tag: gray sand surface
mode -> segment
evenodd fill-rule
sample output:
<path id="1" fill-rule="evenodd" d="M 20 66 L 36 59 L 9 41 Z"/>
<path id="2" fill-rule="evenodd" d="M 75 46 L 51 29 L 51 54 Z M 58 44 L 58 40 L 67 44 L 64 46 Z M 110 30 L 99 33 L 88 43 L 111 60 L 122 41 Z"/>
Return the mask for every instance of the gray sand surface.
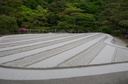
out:
<path id="1" fill-rule="evenodd" d="M 117 45 L 126 47 L 128 44 L 123 41 L 120 39 L 114 38 L 116 46 Z"/>
<path id="2" fill-rule="evenodd" d="M 0 67 L 0 84 L 128 84 L 128 48 L 126 48 L 127 45 L 128 44 L 117 38 L 113 38 L 113 37 L 105 33 L 102 39 L 102 33 L 97 35 L 93 35 L 95 33 L 85 34 L 77 34 L 71 34 L 65 33 L 67 34 L 42 34 L 38 35 L 34 34 L 26 35 L 28 34 L 20 35 L 13 35 L 2 37 L 0 37 L 0 51 L 1 49 L 0 56 L 0 65 L 3 66 L 7 66 L 5 67 Z M 82 65 L 88 65 L 88 67 L 86 66 L 74 68 L 70 67 L 76 66 L 80 66 Z M 46 68 L 41 66 L 45 63 Z M 61 68 L 64 66 L 69 67 L 67 68 Z M 86 35 L 92 35 L 86 38 Z M 39 68 L 45 68 L 46 70 L 41 69 Z M 54 68 L 50 70 L 49 67 Z M 91 66 L 91 63 L 95 65 Z M 67 37 L 69 36 L 74 36 L 72 37 Z M 34 64 L 37 65 L 33 67 Z M 26 68 L 30 68 L 31 69 L 26 69 Z M 47 58 L 43 58 L 47 56 Z M 50 38 L 48 37 L 51 36 Z M 39 38 L 42 37 L 41 39 Z"/>
<path id="3" fill-rule="evenodd" d="M 58 79 L 46 80 L 25 80 L 27 81 L 19 80 L 21 81 L 17 80 L 0 80 L 0 84 L 128 84 L 128 71 L 124 72 L 122 72 L 112 73 L 100 75 L 90 76 L 79 77 L 69 78 Z"/>

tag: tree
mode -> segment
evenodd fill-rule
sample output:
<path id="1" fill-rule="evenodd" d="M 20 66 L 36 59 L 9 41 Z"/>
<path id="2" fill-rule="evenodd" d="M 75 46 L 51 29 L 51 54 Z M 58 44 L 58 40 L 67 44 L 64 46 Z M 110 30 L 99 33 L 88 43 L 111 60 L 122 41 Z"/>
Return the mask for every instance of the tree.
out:
<path id="1" fill-rule="evenodd" d="M 128 1 L 125 2 L 121 0 L 120 1 L 118 0 L 117 2 L 113 2 L 108 4 L 105 6 L 105 10 L 100 13 L 100 17 L 102 17 L 98 20 L 101 20 L 100 23 L 106 23 L 101 25 L 112 27 L 111 28 L 113 29 L 116 30 L 121 30 L 125 29 L 125 27 L 124 25 L 126 25 L 126 20 L 128 19 L 128 15 L 127 12 L 128 14 L 127 8 L 128 10 Z M 106 22 L 107 20 L 107 24 Z M 123 26 L 124 28 L 122 28 Z"/>
<path id="2" fill-rule="evenodd" d="M 19 9 L 22 4 L 22 1 L 20 0 L 0 0 L 0 14 L 2 14 L 10 16 L 14 14 L 19 11 L 21 10 Z"/>
<path id="3" fill-rule="evenodd" d="M 50 27 L 52 27 L 53 25 L 53 27 L 57 25 L 57 20 L 58 22 L 59 18 L 58 14 L 52 13 L 54 12 L 49 12 L 46 16 L 47 20 L 48 18 L 47 22 Z"/>
<path id="4" fill-rule="evenodd" d="M 106 26 L 101 26 L 99 30 L 103 32 L 108 33 L 110 34 L 112 31 L 112 29 L 110 27 Z"/>
<path id="5" fill-rule="evenodd" d="M 38 4 L 36 0 L 23 0 L 25 6 L 32 9 L 37 9 L 35 8 L 39 5 Z"/>
<path id="6" fill-rule="evenodd" d="M 75 8 L 67 8 L 62 12 L 66 15 L 70 15 L 74 13 L 79 13 L 83 11 L 82 9 L 77 8 L 73 7 Z"/>
<path id="7" fill-rule="evenodd" d="M 46 2 L 51 3 L 54 1 L 52 0 L 45 0 Z"/>
<path id="8" fill-rule="evenodd" d="M 52 12 L 56 13 L 63 12 L 61 11 L 65 10 L 66 6 L 65 2 L 61 1 L 55 1 L 57 2 L 53 2 L 50 4 L 49 5 L 48 9 Z"/>
<path id="9" fill-rule="evenodd" d="M 126 29 L 127 32 L 128 30 L 128 20 L 123 20 L 119 22 L 119 25 Z"/>
<path id="10" fill-rule="evenodd" d="M 89 31 L 92 30 L 88 28 L 95 26 L 95 19 L 94 15 L 90 14 L 85 13 L 87 14 L 82 13 L 83 10 L 76 8 L 67 8 L 66 10 L 65 8 L 65 12 L 64 10 L 61 14 L 60 12 L 60 17 L 64 19 L 61 19 L 61 22 L 58 22 L 57 28 L 61 27 L 59 28 L 63 29 L 67 31 L 69 29 L 74 31 L 83 30 Z"/>
<path id="11" fill-rule="evenodd" d="M 1 35 L 3 33 L 8 33 L 13 31 L 17 31 L 18 30 L 18 26 L 16 21 L 15 18 L 4 15 L 0 15 L 0 31 Z"/>
<path id="12" fill-rule="evenodd" d="M 94 1 L 86 2 L 88 1 L 81 2 L 77 4 L 77 7 L 85 11 L 83 12 L 85 13 L 96 14 L 101 8 L 103 4 L 103 1 L 101 0 L 92 0 Z"/>

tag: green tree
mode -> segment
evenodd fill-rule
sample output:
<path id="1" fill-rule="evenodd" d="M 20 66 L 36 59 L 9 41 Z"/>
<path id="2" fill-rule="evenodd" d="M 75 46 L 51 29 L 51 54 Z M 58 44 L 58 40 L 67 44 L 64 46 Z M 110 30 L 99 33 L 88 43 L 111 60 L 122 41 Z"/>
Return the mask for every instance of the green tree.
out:
<path id="1" fill-rule="evenodd" d="M 4 15 L 0 15 L 0 34 L 13 32 L 18 30 L 18 26 L 16 21 L 15 18 Z"/>
<path id="2" fill-rule="evenodd" d="M 110 27 L 106 26 L 101 26 L 99 30 L 103 32 L 111 34 L 112 30 Z"/>
<path id="3" fill-rule="evenodd" d="M 36 0 L 23 0 L 25 6 L 32 9 L 37 9 L 35 8 L 39 5 L 38 4 Z"/>
<path id="4" fill-rule="evenodd" d="M 119 22 L 119 25 L 127 30 L 125 31 L 128 31 L 128 20 L 123 20 Z"/>
<path id="5" fill-rule="evenodd" d="M 57 25 L 57 20 L 58 22 L 59 18 L 58 14 L 52 13 L 54 12 L 49 12 L 46 16 L 46 17 L 48 20 L 47 21 L 50 27 L 52 27 L 53 25 L 53 27 Z"/>
<path id="6" fill-rule="evenodd" d="M 4 14 L 10 16 L 18 12 L 19 11 L 21 10 L 19 9 L 22 4 L 22 1 L 20 0 L 0 0 L 0 14 Z"/>
<path id="7" fill-rule="evenodd" d="M 49 4 L 49 7 L 48 7 L 51 12 L 58 13 L 63 11 L 64 9 L 65 11 L 66 6 L 65 2 L 61 1 L 57 1 L 55 2 L 51 2 L 53 3 Z"/>
<path id="8" fill-rule="evenodd" d="M 86 1 L 78 3 L 77 6 L 77 7 L 82 9 L 83 11 L 84 9 L 84 13 L 96 14 L 98 11 L 99 13 L 99 11 L 101 8 L 103 4 L 103 1 L 101 0 L 94 0 L 90 2 L 88 2 Z"/>
<path id="9" fill-rule="evenodd" d="M 126 29 L 127 29 L 127 24 L 128 16 L 127 12 L 128 14 L 127 8 L 128 10 L 128 1 L 124 0 L 118 0 L 114 1 L 110 1 L 109 4 L 108 2 L 104 8 L 104 10 L 100 13 L 99 18 L 100 16 L 98 24 L 99 22 L 100 26 L 107 26 L 112 29 L 115 30 L 125 31 L 123 30 Z"/>
<path id="10" fill-rule="evenodd" d="M 67 31 L 69 29 L 75 31 L 83 30 L 90 31 L 91 29 L 90 28 L 94 26 L 95 26 L 95 19 L 94 15 L 90 14 L 85 13 L 87 14 L 82 13 L 83 10 L 76 8 L 67 8 L 66 10 L 65 8 L 65 12 L 64 10 L 61 14 L 60 12 L 60 17 L 64 19 L 61 19 L 60 23 L 59 21 L 57 27 L 57 28 L 61 29 L 59 28 L 66 30 Z"/>

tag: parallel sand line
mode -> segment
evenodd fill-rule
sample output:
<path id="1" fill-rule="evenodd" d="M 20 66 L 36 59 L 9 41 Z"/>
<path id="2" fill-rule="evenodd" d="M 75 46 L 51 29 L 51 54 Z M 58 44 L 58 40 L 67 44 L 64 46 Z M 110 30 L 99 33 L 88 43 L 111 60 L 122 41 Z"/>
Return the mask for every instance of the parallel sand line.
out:
<path id="1" fill-rule="evenodd" d="M 31 38 L 32 36 L 32 38 L 36 37 L 47 36 L 49 34 L 15 34 L 13 35 L 6 35 L 7 39 L 3 39 L 6 40 L 17 39 L 22 38 L 20 39 L 25 38 Z"/>
<path id="2" fill-rule="evenodd" d="M 27 35 L 28 36 L 33 34 L 17 34 L 13 35 L 6 35 L 2 37 L 4 37 L 6 38 L 2 40 L 10 39 L 16 37 L 21 37 L 19 36 L 23 37 Z"/>
<path id="3" fill-rule="evenodd" d="M 73 36 L 65 35 L 61 35 L 63 36 L 58 36 L 57 39 L 55 39 L 51 38 L 50 40 L 46 40 L 46 41 L 39 42 L 28 44 L 16 46 L 13 47 L 1 48 L 0 51 L 4 51 L 14 49 L 20 48 L 24 47 L 31 46 L 44 43 L 52 41 L 60 40 L 71 37 Z M 77 36 L 76 34 L 75 36 Z M 81 34 L 80 33 L 80 35 L 81 35 Z M 65 37 L 66 36 L 68 37 Z"/>
<path id="4" fill-rule="evenodd" d="M 59 40 L 51 41 L 48 42 L 48 41 L 45 43 L 35 45 L 21 48 L 9 50 L 8 51 L 4 51 L 0 52 L 1 53 L 0 56 L 1 57 L 13 54 L 20 53 L 26 51 L 33 50 L 39 48 L 41 48 L 52 45 L 59 43 L 64 42 L 78 38 L 81 38 L 79 37 L 90 35 L 90 34 L 85 35 L 83 34 L 81 35 L 75 35 L 74 37 L 74 35 L 68 38 L 63 39 Z M 52 37 L 52 39 L 53 39 L 53 38 Z"/>
<path id="5" fill-rule="evenodd" d="M 79 66 L 88 65 L 89 62 L 103 49 L 106 45 L 104 42 L 104 40 L 108 39 L 106 38 L 104 38 L 104 39 L 94 45 L 88 49 L 80 53 L 72 58 L 69 59 L 58 65 L 58 67 L 66 67 L 75 66 Z"/>
<path id="6" fill-rule="evenodd" d="M 30 66 L 28 67 L 36 67 L 34 68 L 38 67 L 45 68 L 50 67 L 54 67 L 66 60 L 74 56 L 79 53 L 80 53 L 93 45 L 98 42 L 102 39 L 106 37 L 106 35 L 102 35 L 104 36 L 101 36 L 95 39 L 84 44 L 74 48 L 65 52 L 61 53 L 57 55 L 47 59 L 37 63 Z"/>
<path id="7" fill-rule="evenodd" d="M 3 43 L 14 42 L 18 40 L 20 41 L 29 39 L 38 38 L 43 36 L 52 35 L 57 35 L 55 34 L 36 34 L 33 36 L 29 35 L 25 35 L 20 37 L 18 35 L 14 35 L 13 38 L 8 38 L 11 36 L 5 36 L 6 38 L 2 40 L 0 44 Z"/>
<path id="8" fill-rule="evenodd" d="M 114 64 L 110 65 L 98 66 L 86 67 L 76 68 L 60 69 L 44 70 L 34 70 L 18 69 L 4 68 L 0 67 L 0 79 L 7 80 L 44 80 L 55 79 L 68 78 L 75 77 L 86 76 L 90 76 L 104 74 L 118 72 L 128 71 L 128 63 L 123 63 L 119 64 Z"/>
<path id="9" fill-rule="evenodd" d="M 100 34 L 87 38 L 73 42 L 66 45 L 62 46 L 52 49 L 42 52 L 41 52 L 37 54 L 32 55 L 22 58 L 15 60 L 5 63 L 3 64 L 6 66 L 11 66 L 16 67 L 14 66 L 19 67 L 26 67 L 30 65 L 34 64 L 38 62 L 46 59 L 53 56 L 61 53 L 65 51 L 67 51 L 78 46 L 90 41 L 98 37 L 99 36 L 101 36 L 101 34 Z"/>
<path id="10" fill-rule="evenodd" d="M 0 48 L 5 48 L 17 46 L 21 45 L 19 46 L 29 44 L 40 42 L 41 42 L 53 39 L 53 38 L 56 39 L 60 37 L 61 35 L 50 35 L 48 36 L 47 36 L 39 38 L 35 38 L 28 40 L 30 39 L 22 41 L 17 41 L 16 43 L 14 42 L 15 43 L 5 44 L 7 43 L 3 44 L 0 44 Z M 73 36 L 73 34 L 71 35 L 67 35 L 69 36 Z M 62 35 L 62 36 L 63 36 L 64 35 Z"/>
<path id="11" fill-rule="evenodd" d="M 118 48 L 116 53 L 116 57 L 114 61 L 115 62 L 119 62 L 128 61 L 128 50 L 126 49 L 124 49 Z"/>
<path id="12" fill-rule="evenodd" d="M 109 34 L 105 34 L 109 37 L 108 38 L 105 42 L 106 44 L 111 46 L 119 48 L 126 49 L 128 50 L 128 48 L 126 47 L 121 46 L 114 44 L 115 42 L 114 38 L 110 35 Z"/>
<path id="13" fill-rule="evenodd" d="M 29 35 L 20 36 L 18 35 L 13 35 L 13 37 L 11 39 L 9 34 L 9 37 L 8 35 L 3 37 L 7 37 L 1 41 L 0 44 L 4 43 L 13 42 L 19 40 L 19 41 L 24 40 L 35 38 L 38 38 L 42 36 L 46 36 L 44 34 L 42 35 L 33 35 L 35 36 L 31 35 L 33 36 Z"/>
<path id="14" fill-rule="evenodd" d="M 0 42 L 7 37 L 4 36 L 2 37 L 0 37 Z"/>
<path id="15" fill-rule="evenodd" d="M 31 36 L 29 37 L 33 36 L 31 37 L 35 36 L 40 35 L 42 34 L 15 34 L 13 35 L 7 35 L 6 34 L 7 38 L 11 39 L 12 38 L 19 37 L 17 38 L 22 37 L 24 38 L 24 36 Z"/>
<path id="16" fill-rule="evenodd" d="M 27 70 L 28 69 L 23 69 L 24 67 L 20 68 L 22 69 L 16 68 L 8 68 L 11 66 L 4 68 L 0 67 L 0 79 L 2 79 L 6 81 L 7 80 L 12 80 L 10 81 L 15 80 L 48 80 L 55 79 L 68 78 L 66 79 L 74 77 L 89 76 L 99 75 L 103 74 L 119 72 L 128 71 L 128 62 L 124 63 L 112 64 L 108 62 L 108 65 L 105 65 L 97 66 L 101 64 L 91 64 L 95 66 L 88 65 L 88 67 L 85 66 L 81 67 L 71 68 L 69 67 L 61 69 L 49 69 L 45 70 L 37 68 L 33 69 L 32 68 Z M 117 51 L 116 54 L 120 53 L 120 55 L 116 56 L 113 57 L 118 58 L 116 60 L 120 58 L 121 58 L 121 54 L 122 52 L 126 54 L 127 53 L 124 48 L 120 47 L 119 46 Z M 110 44 L 110 45 L 106 43 L 106 45 L 113 47 L 117 47 L 114 45 Z M 126 58 L 124 57 L 127 55 L 124 55 L 124 56 L 121 60 Z M 115 56 L 115 51 L 114 54 Z M 126 76 L 127 78 L 127 73 Z M 120 61 L 119 59 L 118 61 Z M 105 64 L 104 62 L 103 64 Z"/>
<path id="17" fill-rule="evenodd" d="M 53 38 L 58 35 L 50 35 L 49 33 L 49 35 L 36 38 L 24 40 L 12 42 L 2 43 L 0 43 L 0 48 L 4 48 L 2 47 L 6 48 L 4 47 L 9 47 L 13 46 L 26 44 L 30 43 L 39 42 L 37 41 L 42 41 L 46 38 L 50 38 L 53 37 Z"/>
<path id="18" fill-rule="evenodd" d="M 17 46 L 21 45 L 19 46 L 24 45 L 34 43 L 43 41 L 48 40 L 51 38 L 54 38 L 54 36 L 53 36 L 48 37 L 50 36 L 42 38 L 35 40 L 37 39 L 32 40 L 28 41 L 30 40 L 22 42 L 19 41 L 18 43 L 16 42 L 17 43 L 4 44 L 0 44 L 0 48 L 5 48 Z"/>
<path id="19" fill-rule="evenodd" d="M 102 51 L 88 64 L 98 64 L 107 63 L 111 63 L 114 55 L 115 53 L 116 48 L 112 46 L 108 45 L 106 45 L 106 47 L 102 49 Z"/>
<path id="20" fill-rule="evenodd" d="M 38 42 L 38 40 L 52 37 L 54 38 L 55 36 L 68 35 L 76 35 L 74 34 L 45 34 L 47 35 L 38 36 L 37 34 L 37 37 L 29 38 L 27 35 L 28 39 L 24 39 L 18 38 L 20 39 L 22 40 L 18 40 L 18 39 L 16 41 L 12 42 L 7 41 L 3 43 L 0 43 L 0 45 L 9 44 L 13 44 L 22 42 L 33 41 L 37 40 Z M 7 39 L 7 36 L 6 37 Z"/>
<path id="21" fill-rule="evenodd" d="M 25 52 L 15 54 L 6 56 L 7 57 L 1 57 L 0 59 L 0 63 L 8 62 L 9 61 L 18 59 L 24 57 L 35 54 L 48 50 L 53 49 L 58 47 L 63 46 L 76 41 L 81 40 L 85 38 L 89 38 L 90 37 L 98 34 L 99 33 L 94 33 L 96 34 L 89 35 L 85 37 L 80 38 L 73 40 L 65 42 L 64 42 L 50 46 L 42 48 L 40 48 L 32 50 Z"/>

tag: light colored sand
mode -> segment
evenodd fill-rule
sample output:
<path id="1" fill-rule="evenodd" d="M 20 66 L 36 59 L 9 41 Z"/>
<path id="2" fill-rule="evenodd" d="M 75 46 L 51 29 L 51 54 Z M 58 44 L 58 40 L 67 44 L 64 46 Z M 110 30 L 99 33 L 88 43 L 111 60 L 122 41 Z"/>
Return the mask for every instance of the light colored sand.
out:
<path id="1" fill-rule="evenodd" d="M 112 46 L 107 45 L 106 47 L 102 49 L 100 53 L 88 64 L 98 64 L 107 63 L 111 63 L 112 59 L 114 55 L 115 51 L 116 48 Z"/>
<path id="2" fill-rule="evenodd" d="M 45 36 L 44 36 L 36 38 L 24 40 L 11 42 L 1 43 L 0 44 L 0 48 L 11 47 L 15 46 L 28 44 L 38 42 L 45 40 L 48 40 L 46 38 L 56 37 L 55 36 L 55 35 L 50 36 L 52 35 L 47 36 L 49 35 Z"/>
<path id="3" fill-rule="evenodd" d="M 44 68 L 49 67 L 55 67 L 66 60 L 78 54 L 87 49 L 99 41 L 106 37 L 106 35 L 104 35 L 102 36 L 97 38 L 84 44 L 79 46 L 75 48 L 62 53 L 50 58 L 40 62 L 34 64 L 28 67 L 41 67 L 39 68 L 44 67 L 42 68 L 46 67 Z"/>
<path id="4" fill-rule="evenodd" d="M 12 42 L 20 40 L 20 41 L 23 40 L 29 39 L 32 38 L 30 39 L 42 36 L 46 36 L 45 35 L 41 35 L 40 33 L 40 35 L 32 34 L 22 34 L 24 35 L 20 34 L 22 35 L 8 35 L 3 37 L 6 37 L 6 39 L 3 39 L 0 43 L 5 43 Z"/>
<path id="5" fill-rule="evenodd" d="M 82 76 L 78 77 L 66 78 L 58 79 L 44 80 L 0 80 L 0 84 L 128 84 L 128 71 L 124 72 L 120 72 L 105 74 L 100 75 L 88 76 Z"/>
<path id="6" fill-rule="evenodd" d="M 7 37 L 4 36 L 2 37 L 0 37 L 0 42 Z"/>
<path id="7" fill-rule="evenodd" d="M 87 76 L 99 75 L 103 74 L 112 73 L 119 72 L 128 71 L 128 63 L 122 63 L 120 64 L 115 64 L 100 66 L 84 67 L 79 68 L 75 68 L 59 69 L 43 70 L 30 70 L 20 69 L 16 69 L 2 68 L 1 66 L 0 71 L 0 79 L 11 80 L 44 80 L 53 79 L 68 78 L 74 77 Z"/>
<path id="8" fill-rule="evenodd" d="M 21 46 L 21 48 L 12 49 L 7 51 L 1 51 L 0 53 L 1 53 L 0 56 L 7 56 L 7 55 L 16 54 L 16 53 L 26 52 L 26 51 L 30 51 L 30 50 L 38 49 L 39 48 L 47 47 L 47 46 L 54 45 L 54 44 L 59 44 L 59 43 L 65 42 L 70 40 L 74 40 L 74 39 L 81 38 L 82 36 L 85 36 L 85 35 L 74 35 L 74 36 L 68 36 L 63 38 L 63 39 L 60 39 L 58 38 L 58 41 L 57 38 L 55 39 L 55 37 L 54 37 L 54 41 L 52 37 L 52 38 L 46 41 L 43 41 L 47 39 L 45 39 L 41 41 L 41 40 L 39 44 L 33 45 L 33 46 L 30 46 L 26 44 L 27 46 L 23 47 L 22 45 L 20 45 Z M 31 45 L 31 42 L 29 44 Z M 19 43 L 16 43 L 19 44 Z M 52 41 L 51 40 L 52 40 Z M 41 42 L 42 42 L 42 43 Z M 33 44 L 33 43 L 32 43 Z M 40 43 L 41 43 L 41 44 Z"/>
<path id="9" fill-rule="evenodd" d="M 33 37 L 34 38 L 29 38 L 25 39 L 25 40 L 21 38 L 23 40 L 18 41 L 20 40 L 17 40 L 13 42 L 8 41 L 1 43 L 0 44 L 0 45 L 7 44 L 5 45 L 10 44 L 21 42 L 30 41 L 31 41 L 40 39 L 45 38 L 53 37 L 57 35 L 52 35 L 52 36 L 49 34 L 48 34 L 46 35 L 39 36 L 35 38 Z M 14 39 L 9 39 L 12 40 Z M 20 38 L 19 36 L 18 38 Z M 6 39 L 7 39 L 7 38 L 6 37 Z"/>
<path id="10" fill-rule="evenodd" d="M 128 49 L 124 49 L 118 48 L 117 51 L 115 61 L 118 62 L 124 61 L 128 61 Z"/>
<path id="11" fill-rule="evenodd" d="M 91 60 L 103 49 L 106 45 L 103 41 L 106 39 L 106 38 L 102 40 L 88 49 L 78 54 L 72 58 L 64 62 L 59 65 L 60 67 L 67 66 L 77 66 L 84 65 L 88 65 Z"/>
<path id="12" fill-rule="evenodd" d="M 65 35 L 61 35 L 63 36 L 54 37 L 55 38 L 57 39 L 48 40 L 40 42 L 33 43 L 22 45 L 15 46 L 13 47 L 1 48 L 0 51 L 4 51 L 14 49 L 20 48 L 24 47 L 31 46 L 39 44 L 46 43 L 52 41 L 59 40 L 71 37 L 72 36 L 65 37 Z M 53 37 L 52 37 L 52 38 L 53 38 Z"/>
<path id="13" fill-rule="evenodd" d="M 64 52 L 65 51 L 67 51 L 81 45 L 90 41 L 100 36 L 100 34 L 87 38 L 77 41 L 73 42 L 63 46 L 48 50 L 44 52 L 42 52 L 32 55 L 28 56 L 24 58 L 19 59 L 11 62 L 5 63 L 3 64 L 9 66 L 21 67 L 25 67 L 32 64 L 36 63 L 45 59 L 53 56 Z"/>
<path id="14" fill-rule="evenodd" d="M 48 50 L 53 49 L 58 47 L 63 46 L 76 41 L 81 40 L 85 38 L 87 38 L 91 36 L 95 35 L 97 34 L 92 34 L 94 35 L 88 35 L 90 36 L 83 37 L 73 40 L 64 42 L 50 46 L 42 48 L 40 48 L 28 51 L 22 53 L 14 54 L 9 56 L 3 57 L 0 58 L 0 63 L 2 63 L 14 60 L 25 57 L 29 55 L 37 54 L 38 53 Z"/>
<path id="15" fill-rule="evenodd" d="M 119 39 L 115 38 L 114 38 L 116 46 L 117 45 L 126 47 L 127 45 L 128 44 L 123 41 Z"/>
<path id="16" fill-rule="evenodd" d="M 54 40 L 52 44 L 52 42 L 46 42 L 42 45 L 48 45 L 44 47 L 41 46 L 33 47 L 37 44 L 33 45 L 26 44 L 29 48 L 27 49 L 34 47 L 35 49 L 33 50 L 25 51 L 19 50 L 19 52 L 6 56 L 0 57 L 0 66 L 1 64 L 0 71 L 0 84 L 10 82 L 10 84 L 15 84 L 14 82 L 18 81 L 22 81 L 22 83 L 28 83 L 26 82 L 38 84 L 44 83 L 42 84 L 61 84 L 60 82 L 63 81 L 62 84 L 119 84 L 126 84 L 126 79 L 128 79 L 128 73 L 124 73 L 122 72 L 128 72 L 128 63 L 127 52 L 128 48 L 113 44 L 115 42 L 117 43 L 113 38 L 113 37 L 107 34 L 89 33 L 91 34 L 61 34 L 57 35 L 55 34 L 51 34 L 51 36 L 58 36 L 58 38 L 51 38 L 46 40 Z M 9 36 L 11 37 L 7 36 L 4 38 L 0 38 L 2 43 L 7 41 L 10 42 L 15 42 L 20 45 L 20 41 L 25 40 L 33 38 L 33 41 L 33 42 L 29 44 L 36 42 L 34 39 L 38 38 L 42 35 L 39 36 L 38 34 L 32 36 L 27 34 L 25 35 L 17 35 Z M 70 62 L 74 62 L 73 57 L 77 62 L 78 58 L 81 64 L 80 65 L 84 64 L 88 66 L 79 66 L 76 61 L 75 65 L 69 65 L 67 68 L 68 62 L 66 66 L 67 67 L 59 66 L 60 64 L 66 63 L 70 58 Z M 15 45 L 7 44 L 11 46 L 6 46 L 7 50 L 5 50 L 7 54 L 9 51 L 18 49 Z M 42 63 L 38 65 L 40 66 L 32 66 L 35 64 L 39 64 L 37 63 Z M 40 40 L 39 40 L 36 41 L 38 42 L 45 42 Z M 97 51 L 95 52 L 97 53 L 90 52 L 93 50 Z M 93 64 L 95 65 L 88 65 L 88 63 Z M 117 73 L 119 75 L 116 75 L 113 73 Z M 85 58 L 84 59 L 84 54 L 86 54 Z M 21 40 L 17 42 L 19 38 Z M 118 44 L 119 43 L 123 44 L 122 43 L 118 41 Z M 123 73 L 123 75 L 119 74 L 119 73 Z M 56 41 L 55 39 L 60 39 Z M 87 55 L 89 57 L 86 59 Z M 9 81 L 4 81 L 4 80 L 8 80 Z M 74 35 L 76 35 L 76 39 Z M 69 39 L 66 37 L 70 37 Z M 69 36 L 73 36 L 73 38 L 71 37 Z M 32 67 L 34 68 L 30 68 L 30 66 Z M 23 48 L 27 48 L 27 46 L 26 47 Z M 90 80 L 88 78 L 89 76 Z M 113 76 L 112 73 L 114 74 Z M 114 80 L 111 79 L 116 79 Z"/>

